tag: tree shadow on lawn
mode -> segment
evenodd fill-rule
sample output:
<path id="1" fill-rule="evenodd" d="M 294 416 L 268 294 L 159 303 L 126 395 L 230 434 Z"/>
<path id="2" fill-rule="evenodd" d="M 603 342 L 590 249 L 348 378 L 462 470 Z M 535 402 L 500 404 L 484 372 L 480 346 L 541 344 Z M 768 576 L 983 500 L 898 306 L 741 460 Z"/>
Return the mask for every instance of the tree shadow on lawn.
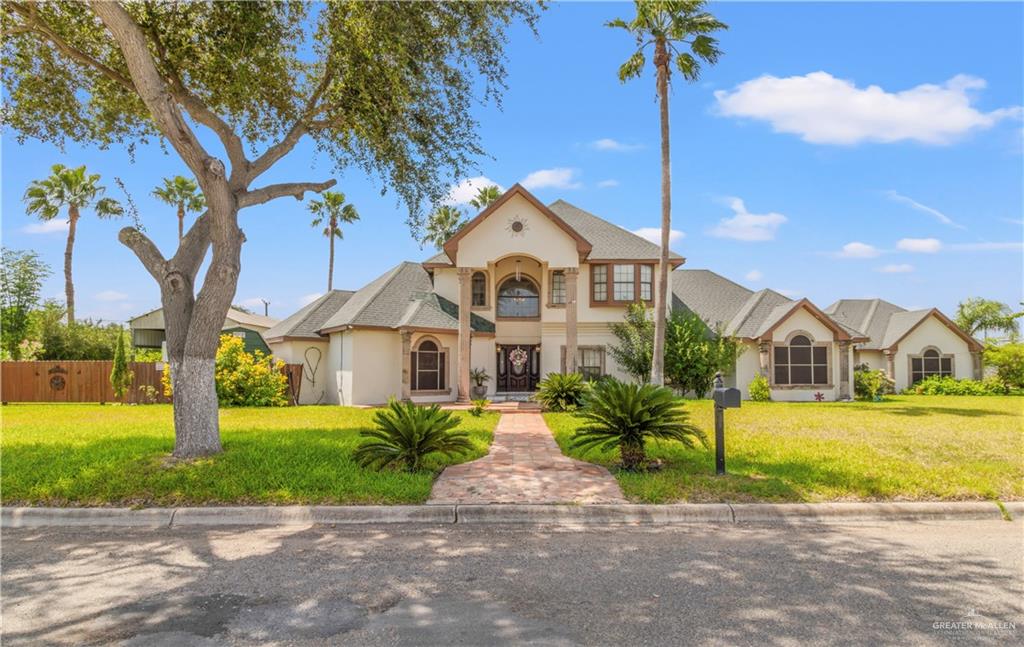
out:
<path id="1" fill-rule="evenodd" d="M 931 407 L 917 407 L 893 406 L 878 410 L 879 413 L 890 413 L 896 415 L 917 417 L 946 415 L 968 417 L 1015 417 L 1013 412 L 999 411 L 989 409 L 944 407 L 939 406 Z M 1021 403 L 1024 408 L 1024 398 Z"/>
<path id="2" fill-rule="evenodd" d="M 253 503 L 291 504 L 296 503 L 417 503 L 427 500 L 434 477 L 448 464 L 474 459 L 487 453 L 488 435 L 481 431 L 470 432 L 476 449 L 451 461 L 435 455 L 425 462 L 425 470 L 411 474 L 395 469 L 376 470 L 359 466 L 352 458 L 353 450 L 362 442 L 357 429 L 309 429 L 226 431 L 222 433 L 224 452 L 212 457 L 174 464 L 167 461 L 173 448 L 173 436 L 105 436 L 89 442 L 14 444 L 4 447 L 3 498 L 5 505 L 24 503 L 36 505 L 167 505 Z"/>
<path id="3" fill-rule="evenodd" d="M 974 644 L 1005 644 L 1007 633 L 978 631 L 958 636 L 935 630 L 934 622 L 957 621 L 975 607 L 988 621 L 1017 621 L 1017 574 L 1012 559 L 1002 561 L 960 542 L 937 548 L 923 537 L 922 524 L 912 523 L 898 536 L 885 526 L 856 529 L 820 524 L 797 526 L 697 526 L 566 531 L 526 527 L 434 526 L 119 529 L 7 531 L 2 571 L 5 600 L 12 612 L 3 625 L 5 644 L 79 644 L 137 638 L 139 644 L 200 644 L 305 640 L 349 643 L 494 644 L 544 639 L 542 644 L 811 644 L 845 642 L 865 644 L 911 643 L 938 644 L 969 638 Z"/>

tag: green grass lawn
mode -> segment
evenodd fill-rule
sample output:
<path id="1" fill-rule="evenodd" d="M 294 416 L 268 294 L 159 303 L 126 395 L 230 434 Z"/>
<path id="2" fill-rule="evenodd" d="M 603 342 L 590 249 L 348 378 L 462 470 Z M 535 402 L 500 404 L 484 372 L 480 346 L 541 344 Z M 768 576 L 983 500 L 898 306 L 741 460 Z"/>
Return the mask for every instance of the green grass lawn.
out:
<path id="1" fill-rule="evenodd" d="M 380 472 L 359 467 L 351 458 L 360 430 L 372 426 L 373 410 L 326 406 L 223 409 L 220 414 L 223 455 L 170 467 L 163 466 L 174 445 L 171 407 L 167 405 L 128 406 L 63 404 L 15 404 L 2 407 L 2 472 L 0 480 L 3 505 L 177 505 L 200 504 L 376 504 L 421 503 L 427 499 L 436 474 L 447 464 L 441 457 L 432 457 L 428 471 L 410 474 L 388 469 Z M 455 463 L 486 455 L 498 416 L 490 412 L 476 419 L 461 411 L 462 429 L 469 432 L 474 449 Z"/>
<path id="2" fill-rule="evenodd" d="M 686 410 L 709 437 L 708 449 L 687 450 L 677 443 L 648 444 L 648 455 L 666 462 L 662 471 L 641 474 L 616 471 L 617 453 L 582 453 L 568 449 L 569 440 L 581 421 L 570 414 L 544 414 L 560 446 L 568 455 L 610 467 L 630 500 L 645 502 L 899 500 L 1024 499 L 1024 397 L 895 396 L 882 403 L 743 403 L 741 408 L 726 411 L 727 476 L 714 476 L 713 404 L 709 401 L 687 401 Z"/>

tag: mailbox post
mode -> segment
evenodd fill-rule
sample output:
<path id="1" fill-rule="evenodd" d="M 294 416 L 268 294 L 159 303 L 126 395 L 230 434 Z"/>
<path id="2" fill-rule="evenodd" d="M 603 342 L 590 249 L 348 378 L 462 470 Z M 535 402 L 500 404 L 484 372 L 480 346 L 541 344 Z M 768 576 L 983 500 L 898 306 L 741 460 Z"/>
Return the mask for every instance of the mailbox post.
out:
<path id="1" fill-rule="evenodd" d="M 724 414 L 725 408 L 738 408 L 740 404 L 740 391 L 735 388 L 724 388 L 721 371 L 715 375 L 713 397 L 715 408 L 715 446 L 716 475 L 722 475 L 726 474 L 725 461 Z"/>

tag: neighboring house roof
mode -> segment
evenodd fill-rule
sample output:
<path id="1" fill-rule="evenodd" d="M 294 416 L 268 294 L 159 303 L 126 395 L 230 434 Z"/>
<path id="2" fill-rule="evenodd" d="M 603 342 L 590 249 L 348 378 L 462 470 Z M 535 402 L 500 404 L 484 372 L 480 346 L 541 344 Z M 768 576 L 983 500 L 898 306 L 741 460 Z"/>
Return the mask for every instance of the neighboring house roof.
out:
<path id="1" fill-rule="evenodd" d="M 444 244 L 444 250 L 424 261 L 423 265 L 429 268 L 451 266 L 459 240 L 514 195 L 521 195 L 576 241 L 578 251 L 589 260 L 658 260 L 660 256 L 660 246 L 623 228 L 562 200 L 558 200 L 546 206 L 539 202 L 529 191 L 517 184 L 464 226 Z M 680 264 L 685 260 L 679 255 L 670 251 L 673 266 Z"/>
<path id="2" fill-rule="evenodd" d="M 226 327 L 229 321 L 231 321 L 248 326 L 252 326 L 264 328 L 269 328 L 274 326 L 279 320 L 270 317 L 252 314 L 243 312 L 234 308 L 229 308 L 226 317 Z M 161 315 L 152 322 L 154 329 L 163 329 L 165 324 L 162 315 L 162 308 L 156 308 L 147 312 L 132 318 L 129 321 L 129 326 L 135 328 L 138 321 L 156 314 Z"/>
<path id="3" fill-rule="evenodd" d="M 324 340 L 323 336 L 318 332 L 325 322 L 344 305 L 355 292 L 348 290 L 333 290 L 326 293 L 263 333 L 264 338 L 269 341 L 285 341 L 291 339 L 316 340 Z"/>
<path id="4" fill-rule="evenodd" d="M 844 299 L 831 304 L 825 311 L 834 319 L 846 325 L 856 326 L 870 338 L 859 347 L 866 350 L 881 350 L 893 348 L 928 317 L 935 316 L 942 323 L 967 342 L 972 349 L 981 349 L 981 344 L 959 328 L 941 312 L 934 308 L 910 311 L 881 299 Z"/>
<path id="5" fill-rule="evenodd" d="M 433 286 L 429 275 L 420 263 L 402 262 L 356 292 L 321 325 L 320 332 L 325 333 L 349 327 L 398 328 L 402 327 L 458 330 L 458 307 L 433 293 Z M 494 324 L 477 315 L 471 315 L 471 327 L 478 332 L 494 332 Z"/>

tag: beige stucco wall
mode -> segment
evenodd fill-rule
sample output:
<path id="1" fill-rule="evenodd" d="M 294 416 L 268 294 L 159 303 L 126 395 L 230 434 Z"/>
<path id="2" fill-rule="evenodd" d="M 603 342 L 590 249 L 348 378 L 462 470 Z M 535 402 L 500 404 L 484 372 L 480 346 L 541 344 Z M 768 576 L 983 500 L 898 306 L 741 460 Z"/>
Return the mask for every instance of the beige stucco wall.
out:
<path id="1" fill-rule="evenodd" d="M 352 388 L 353 381 L 352 377 L 352 331 L 344 331 L 330 334 L 327 355 L 327 390 L 326 399 L 328 403 L 335 404 L 350 405 L 354 404 Z"/>
<path id="2" fill-rule="evenodd" d="M 936 347 L 943 355 L 952 354 L 954 375 L 957 379 L 974 378 L 972 359 L 968 343 L 950 330 L 936 317 L 930 316 L 899 342 L 895 359 L 895 387 L 898 392 L 908 387 L 910 378 L 910 356 L 922 354 L 928 347 Z"/>
<path id="3" fill-rule="evenodd" d="M 740 344 L 743 349 L 737 359 L 735 370 L 732 375 L 725 379 L 726 385 L 740 389 L 742 399 L 749 399 L 749 384 L 760 371 L 760 364 L 758 344 L 751 342 L 741 342 Z"/>
<path id="4" fill-rule="evenodd" d="M 514 195 L 460 240 L 455 264 L 460 267 L 486 267 L 488 263 L 512 254 L 524 254 L 558 267 L 574 267 L 578 265 L 578 254 L 575 240 L 520 195 Z M 507 228 L 513 219 L 522 219 L 527 226 L 521 234 L 514 234 Z"/>
<path id="5" fill-rule="evenodd" d="M 881 370 L 885 371 L 887 368 L 886 363 L 886 359 L 882 351 L 878 350 L 864 350 L 855 350 L 854 357 L 855 365 L 866 364 L 873 370 Z"/>
<path id="6" fill-rule="evenodd" d="M 273 356 L 287 363 L 303 365 L 303 376 L 299 396 L 299 404 L 324 404 L 330 402 L 330 391 L 328 383 L 329 341 L 309 341 L 288 341 L 269 344 Z"/>

